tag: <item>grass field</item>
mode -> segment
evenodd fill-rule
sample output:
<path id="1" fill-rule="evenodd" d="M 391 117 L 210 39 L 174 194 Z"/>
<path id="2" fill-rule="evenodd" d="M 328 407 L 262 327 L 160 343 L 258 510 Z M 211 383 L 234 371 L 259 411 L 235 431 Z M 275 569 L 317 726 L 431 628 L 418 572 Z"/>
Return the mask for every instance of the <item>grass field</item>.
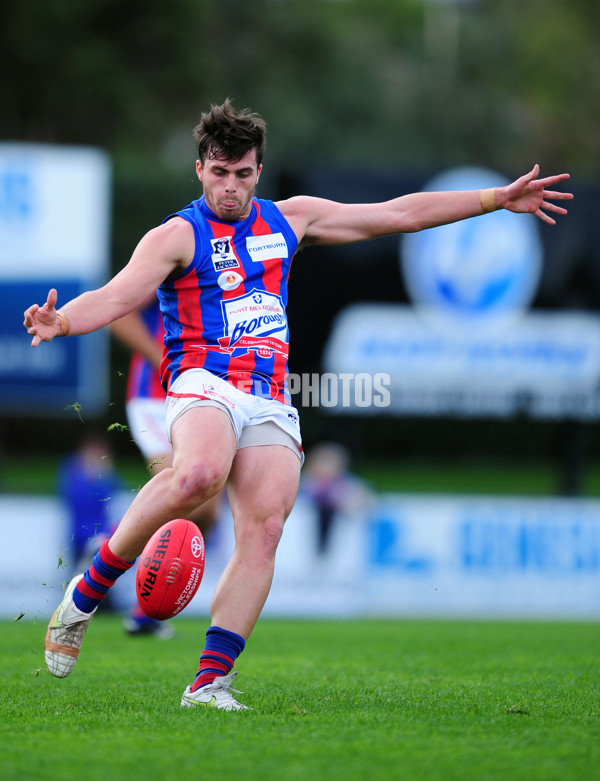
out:
<path id="1" fill-rule="evenodd" d="M 482 494 L 482 493 L 519 496 L 552 496 L 558 494 L 561 480 L 560 465 L 555 460 L 483 458 L 377 460 L 372 459 L 357 465 L 357 472 L 378 491 Z M 0 493 L 51 494 L 56 490 L 58 462 L 56 457 L 40 452 L 4 460 L 0 470 Z M 134 491 L 148 480 L 148 473 L 140 458 L 119 458 L 117 465 L 120 473 Z M 600 498 L 600 462 L 589 462 L 582 483 L 582 495 L 589 498 Z"/>
<path id="2" fill-rule="evenodd" d="M 94 618 L 76 669 L 67 680 L 54 680 L 44 670 L 41 649 L 45 625 L 25 620 L 4 622 L 1 629 L 0 777 L 5 781 L 91 779 L 243 779 L 247 781 L 342 779 L 372 781 L 381 779 L 530 781 L 539 779 L 584 780 L 600 777 L 600 628 L 595 624 L 380 621 L 261 621 L 238 663 L 240 698 L 254 710 L 234 713 L 179 708 L 180 695 L 191 678 L 203 638 L 205 621 L 181 618 L 176 621 L 177 635 L 172 641 L 125 637 L 118 617 L 108 614 Z"/>

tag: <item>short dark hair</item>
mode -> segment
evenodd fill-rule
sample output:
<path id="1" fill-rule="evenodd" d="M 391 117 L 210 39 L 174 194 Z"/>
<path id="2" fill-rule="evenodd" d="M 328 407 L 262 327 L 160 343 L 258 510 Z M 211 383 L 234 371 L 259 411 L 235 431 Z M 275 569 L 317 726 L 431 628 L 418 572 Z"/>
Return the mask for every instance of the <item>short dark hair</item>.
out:
<path id="1" fill-rule="evenodd" d="M 212 105 L 210 111 L 202 114 L 199 124 L 194 129 L 193 134 L 198 146 L 198 158 L 203 165 L 206 158 L 223 158 L 230 162 L 236 162 L 252 149 L 256 149 L 257 164 L 261 164 L 266 144 L 266 124 L 260 116 L 247 109 L 237 112 L 228 98 L 221 106 Z"/>

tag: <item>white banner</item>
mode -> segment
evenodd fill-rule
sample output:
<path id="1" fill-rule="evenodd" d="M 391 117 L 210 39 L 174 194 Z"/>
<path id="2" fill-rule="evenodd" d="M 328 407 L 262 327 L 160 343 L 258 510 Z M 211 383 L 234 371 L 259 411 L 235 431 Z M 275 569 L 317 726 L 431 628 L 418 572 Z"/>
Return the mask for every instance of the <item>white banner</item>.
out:
<path id="1" fill-rule="evenodd" d="M 368 517 L 343 515 L 336 519 L 326 552 L 318 553 L 316 512 L 302 495 L 287 522 L 278 553 L 274 583 L 263 614 L 273 616 L 356 616 L 584 619 L 600 619 L 600 501 L 459 496 L 419 496 L 392 494 L 379 498 Z M 63 580 L 70 578 L 69 530 L 61 504 L 52 498 L 0 497 L 0 511 L 6 549 L 11 551 L 0 573 L 0 617 L 15 618 L 23 613 L 30 619 L 46 621 L 60 600 Z M 185 611 L 185 616 L 208 615 L 212 593 L 233 548 L 232 519 L 226 511 L 207 546 L 205 575 L 197 595 Z M 118 604 L 124 609 L 135 600 L 132 573 L 119 581 Z"/>
<path id="2" fill-rule="evenodd" d="M 582 312 L 527 312 L 488 319 L 485 323 L 470 319 L 450 320 L 435 310 L 391 304 L 354 304 L 344 309 L 335 320 L 323 356 L 323 371 L 343 375 L 384 373 L 390 376 L 390 403 L 386 411 L 374 406 L 363 408 L 333 408 L 333 412 L 414 414 L 425 415 L 458 414 L 466 416 L 507 416 L 522 412 L 538 418 L 561 418 L 567 416 L 583 419 L 594 419 L 600 416 L 600 316 Z"/>
<path id="3" fill-rule="evenodd" d="M 22 325 L 24 310 L 33 303 L 44 304 L 50 287 L 57 287 L 59 307 L 85 290 L 103 285 L 109 273 L 110 202 L 111 168 L 108 156 L 99 149 L 19 143 L 1 143 L 0 148 L 0 306 L 3 316 L 0 326 L 0 411 L 27 416 L 64 415 L 67 405 L 79 404 L 87 417 L 99 414 L 106 408 L 108 393 L 108 361 L 109 333 L 103 330 L 88 335 L 41 345 L 34 350 Z"/>
<path id="4" fill-rule="evenodd" d="M 62 277 L 96 281 L 103 278 L 108 271 L 109 245 L 111 168 L 108 156 L 100 149 L 21 143 L 1 143 L 0 148 L 0 279 L 27 280 L 51 278 L 58 283 Z"/>
<path id="5" fill-rule="evenodd" d="M 502 209 L 490 214 L 400 236 L 399 245 L 400 272 L 413 307 L 388 304 L 357 304 L 346 308 L 336 318 L 323 357 L 323 371 L 339 375 L 388 374 L 390 401 L 387 412 L 397 415 L 444 415 L 509 417 L 518 414 L 550 419 L 598 419 L 600 415 L 600 317 L 592 313 L 572 311 L 528 311 L 539 287 L 544 261 L 540 222 L 532 215 L 515 214 Z M 464 167 L 443 172 L 425 185 L 427 191 L 475 190 L 501 185 L 506 181 L 499 173 L 475 167 Z M 339 404 L 332 412 L 370 414 L 386 412 L 373 404 L 354 410 Z"/>

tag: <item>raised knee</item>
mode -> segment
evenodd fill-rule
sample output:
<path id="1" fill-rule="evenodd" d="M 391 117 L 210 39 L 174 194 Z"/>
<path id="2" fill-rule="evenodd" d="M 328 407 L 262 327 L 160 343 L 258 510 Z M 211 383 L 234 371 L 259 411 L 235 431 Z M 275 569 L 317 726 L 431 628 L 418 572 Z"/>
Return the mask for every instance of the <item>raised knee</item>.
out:
<path id="1" fill-rule="evenodd" d="M 203 463 L 184 467 L 175 471 L 174 488 L 182 505 L 197 504 L 211 497 L 219 491 L 223 483 L 223 477 L 220 471 L 213 465 L 209 463 Z"/>

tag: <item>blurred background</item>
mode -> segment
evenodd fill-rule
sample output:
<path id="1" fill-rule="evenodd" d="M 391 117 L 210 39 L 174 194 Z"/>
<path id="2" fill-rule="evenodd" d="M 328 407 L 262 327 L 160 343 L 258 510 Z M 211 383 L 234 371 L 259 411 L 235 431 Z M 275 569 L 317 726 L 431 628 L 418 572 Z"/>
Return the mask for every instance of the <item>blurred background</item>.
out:
<path id="1" fill-rule="evenodd" d="M 410 261 L 431 255 L 429 247 L 409 247 L 393 237 L 344 248 L 306 248 L 294 262 L 288 318 L 292 337 L 290 371 L 300 376 L 361 370 L 388 372 L 393 399 L 411 399 L 366 411 L 311 402 L 301 407 L 306 453 L 326 442 L 344 448 L 345 469 L 379 499 L 352 505 L 361 511 L 354 542 L 337 568 L 341 604 L 356 606 L 347 563 L 359 557 L 363 576 L 376 571 L 373 600 L 385 584 L 406 594 L 393 603 L 363 605 L 365 611 L 470 612 L 460 595 L 474 568 L 491 583 L 503 577 L 541 577 L 533 591 L 561 573 L 571 582 L 581 576 L 582 591 L 527 604 L 525 613 L 568 614 L 576 602 L 587 616 L 600 614 L 600 6 L 595 0 L 24 0 L 4 3 L 0 11 L 0 500 L 57 498 L 59 465 L 91 430 L 103 432 L 110 454 L 130 493 L 148 478 L 141 458 L 127 430 L 123 411 L 130 353 L 107 334 L 73 338 L 63 352 L 32 358 L 21 312 L 34 301 L 43 302 L 49 282 L 59 288 L 59 304 L 82 289 L 102 283 L 127 261 L 141 235 L 200 194 L 191 131 L 209 105 L 230 97 L 237 107 L 250 106 L 268 121 L 267 155 L 259 195 L 277 200 L 302 193 L 345 201 L 377 201 L 425 188 L 444 171 L 510 180 L 540 163 L 542 174 L 570 171 L 569 189 L 576 195 L 567 215 L 553 228 L 537 225 L 519 247 L 505 249 L 503 285 L 521 285 L 524 266 L 530 275 L 526 295 L 498 306 L 502 313 L 519 314 L 514 329 L 484 345 L 468 341 L 495 322 L 494 305 L 476 307 L 498 281 L 470 276 L 449 287 L 445 272 L 460 266 L 460 247 L 479 242 L 492 258 L 512 228 L 498 223 L 497 234 L 447 240 L 456 243 L 459 260 L 430 262 L 438 291 L 451 291 L 441 305 L 417 292 L 410 276 Z M 418 307 L 445 309 L 438 334 L 460 334 L 416 370 L 406 344 L 379 343 L 380 330 L 367 348 L 341 316 L 372 324 L 381 312 L 381 329 L 422 328 Z M 437 607 L 424 598 L 421 585 L 452 566 L 457 585 Z M 435 356 L 495 352 L 498 361 L 479 365 L 451 364 L 450 378 L 435 364 Z M 47 199 L 53 227 L 37 237 L 27 227 L 36 203 Z M 303 572 L 323 566 L 322 540 Z M 517 589 L 497 609 L 518 613 Z M 3 505 L 2 526 L 26 511 Z M 488 601 L 473 612 L 491 611 L 498 598 L 490 584 Z M 47 182 L 45 190 L 29 203 L 39 178 Z M 409 349 L 425 350 L 421 329 Z M 477 497 L 466 516 L 457 504 Z M 509 351 L 522 355 L 519 366 L 505 359 Z M 65 519 L 60 504 L 52 505 L 58 523 Z M 426 550 L 432 536 L 448 543 Z M 354 301 L 377 309 L 351 310 Z"/>

